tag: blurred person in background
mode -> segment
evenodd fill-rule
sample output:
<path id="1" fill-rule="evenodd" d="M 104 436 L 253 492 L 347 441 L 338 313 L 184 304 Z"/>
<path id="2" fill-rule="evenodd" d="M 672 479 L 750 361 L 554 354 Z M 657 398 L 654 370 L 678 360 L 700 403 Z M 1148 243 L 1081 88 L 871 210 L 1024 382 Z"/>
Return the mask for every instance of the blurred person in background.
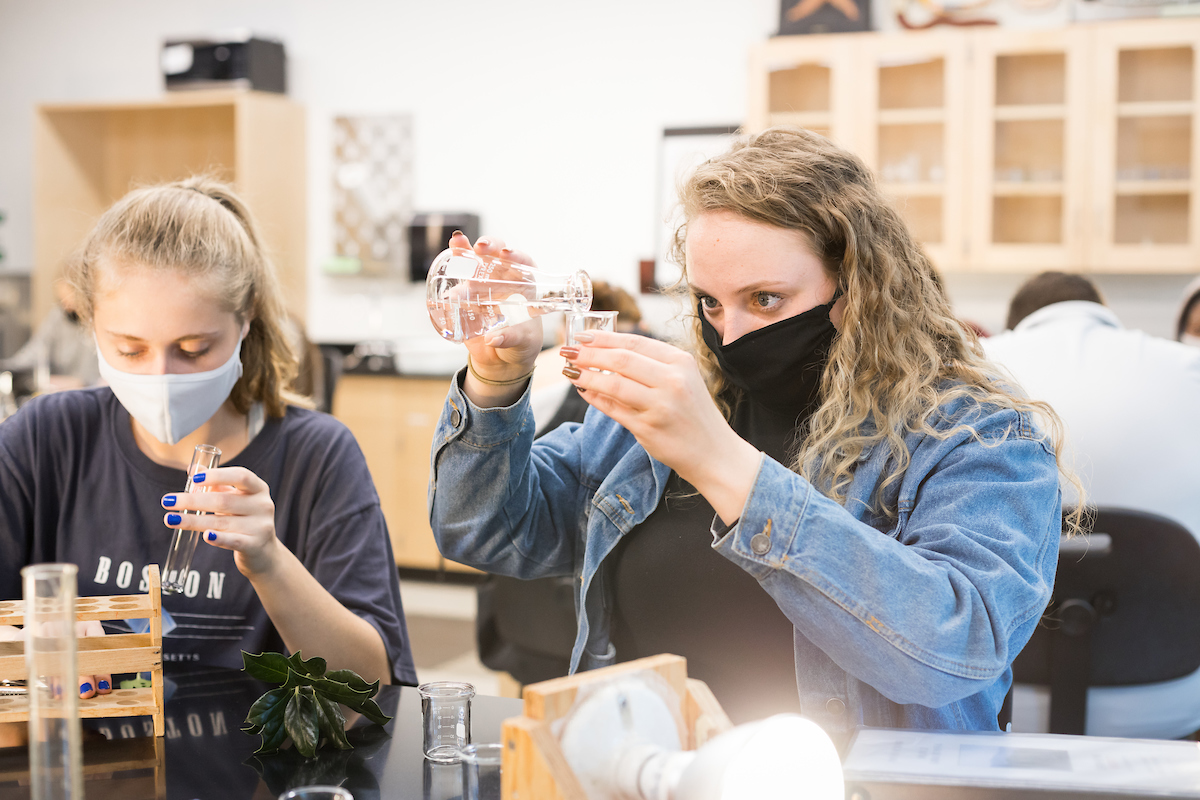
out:
<path id="1" fill-rule="evenodd" d="M 1175 340 L 1194 347 L 1200 347 L 1200 278 L 1196 278 L 1185 288 L 1176 321 L 1175 332 Z"/>
<path id="2" fill-rule="evenodd" d="M 522 685 L 568 674 L 576 632 L 572 577 L 555 577 L 526 580 L 491 574 L 477 589 L 476 639 L 481 661 L 491 669 L 507 672 Z M 556 344 L 538 355 L 530 402 L 538 436 L 567 422 L 582 422 L 589 406 L 561 372 L 568 362 L 558 352 L 566 340 L 565 316 L 557 331 Z M 619 312 L 613 328 L 620 332 L 648 333 L 635 298 L 622 288 L 601 280 L 594 280 L 591 310 Z"/>
<path id="3" fill-rule="evenodd" d="M 1007 369 L 1033 400 L 1047 401 L 1061 417 L 1067 433 L 1064 456 L 1085 486 L 1089 505 L 1123 507 L 1158 514 L 1178 521 L 1200 539 L 1200 350 L 1123 327 L 1091 281 L 1080 275 L 1046 271 L 1021 285 L 1010 303 L 1007 332 L 981 341 L 989 358 Z M 1088 692 L 1087 734 L 1124 737 L 1177 738 L 1200 729 L 1200 672 L 1181 679 L 1149 686 L 1093 688 Z M 1031 704 L 1037 703 L 1032 688 L 1018 686 L 1014 694 L 1014 729 L 1045 730 L 1046 721 L 1031 719 Z M 1072 488 L 1064 483 L 1064 505 L 1076 502 Z"/>
<path id="4" fill-rule="evenodd" d="M 38 373 L 40 367 L 48 370 L 48 375 L 36 375 L 38 393 L 93 386 L 99 383 L 100 377 L 96 346 L 90 329 L 81 323 L 73 293 L 68 282 L 61 275 L 54 282 L 55 303 L 29 340 L 8 359 L 0 359 L 0 371 Z"/>

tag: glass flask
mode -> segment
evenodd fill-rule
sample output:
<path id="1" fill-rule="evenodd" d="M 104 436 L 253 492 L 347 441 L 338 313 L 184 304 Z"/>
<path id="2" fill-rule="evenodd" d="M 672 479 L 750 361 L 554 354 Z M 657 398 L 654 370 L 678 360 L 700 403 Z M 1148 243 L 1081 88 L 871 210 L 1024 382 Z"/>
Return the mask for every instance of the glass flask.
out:
<path id="1" fill-rule="evenodd" d="M 423 752 L 426 758 L 432 761 L 444 763 L 453 763 L 459 761 L 461 748 L 470 743 L 471 725 L 470 707 L 475 691 L 470 683 L 439 681 L 421 684 L 418 688 L 421 699 L 423 727 Z"/>
<path id="2" fill-rule="evenodd" d="M 173 529 L 173 538 L 162 572 L 162 580 L 161 591 L 165 594 L 175 594 L 184 592 L 194 555 L 202 534 L 201 530 Z M 221 452 L 219 448 L 206 444 L 196 445 L 187 475 L 184 493 L 207 492 L 210 487 L 203 485 L 197 487 L 193 483 L 194 475 L 219 467 Z M 179 513 L 196 513 L 180 511 Z"/>
<path id="3" fill-rule="evenodd" d="M 32 800 L 80 800 L 83 796 L 78 680 L 76 616 L 77 566 L 72 564 L 38 564 L 22 568 L 28 698 L 29 702 L 28 741 Z"/>
<path id="4" fill-rule="evenodd" d="M 549 312 L 589 309 L 592 298 L 592 285 L 587 273 L 581 270 L 565 275 L 550 274 L 536 268 L 492 256 L 481 255 L 468 248 L 451 247 L 439 254 L 430 267 L 427 282 L 427 305 L 432 323 L 444 339 L 459 343 Z"/>

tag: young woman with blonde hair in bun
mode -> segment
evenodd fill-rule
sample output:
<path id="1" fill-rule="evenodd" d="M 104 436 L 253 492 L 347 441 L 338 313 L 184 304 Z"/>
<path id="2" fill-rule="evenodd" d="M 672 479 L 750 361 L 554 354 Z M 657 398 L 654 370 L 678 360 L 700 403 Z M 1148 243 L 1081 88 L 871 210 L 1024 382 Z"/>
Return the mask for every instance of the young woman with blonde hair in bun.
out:
<path id="1" fill-rule="evenodd" d="M 327 659 L 331 668 L 352 668 L 368 680 L 414 684 L 416 679 L 386 526 L 364 458 L 349 430 L 333 418 L 310 409 L 286 390 L 298 364 L 288 342 L 278 284 L 247 208 L 229 186 L 203 177 L 133 190 L 103 214 L 66 272 L 82 322 L 93 329 L 105 386 L 38 397 L 0 426 L 0 598 L 21 597 L 19 570 L 26 564 L 54 561 L 78 564 L 80 596 L 145 592 L 147 565 L 164 561 L 174 529 L 201 530 L 201 543 L 181 594 L 164 596 L 164 608 L 176 626 L 164 639 L 164 661 L 241 668 L 241 651 L 298 651 Z M 185 472 L 196 444 L 214 444 L 223 452 L 222 466 L 196 478 L 212 491 L 184 494 Z M 111 691 L 111 675 L 80 677 L 82 696 Z"/>

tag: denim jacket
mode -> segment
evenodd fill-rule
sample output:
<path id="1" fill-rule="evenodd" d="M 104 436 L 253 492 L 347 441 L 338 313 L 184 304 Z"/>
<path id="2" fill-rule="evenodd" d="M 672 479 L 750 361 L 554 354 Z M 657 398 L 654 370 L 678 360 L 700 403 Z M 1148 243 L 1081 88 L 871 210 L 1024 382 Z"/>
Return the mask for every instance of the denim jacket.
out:
<path id="1" fill-rule="evenodd" d="M 904 439 L 912 460 L 902 479 L 883 489 L 883 502 L 897 513 L 889 517 L 870 506 L 878 486 L 894 469 L 887 446 L 862 455 L 843 505 L 825 497 L 804 478 L 765 455 L 739 520 L 727 530 L 714 526 L 713 548 L 754 576 L 793 623 L 798 690 L 803 713 L 836 735 L 857 726 L 997 730 L 997 714 L 1011 682 L 1011 663 L 1032 633 L 1051 595 L 1061 524 L 1061 501 L 1055 456 L 1028 416 L 1011 410 L 987 409 L 964 397 L 941 408 L 932 425 L 946 438 L 910 433 Z M 617 542 L 651 514 L 665 491 L 670 468 L 650 457 L 626 429 L 593 408 L 582 423 L 564 425 L 534 442 L 528 392 L 511 407 L 484 410 L 472 405 L 461 392 L 461 373 L 453 382 L 433 441 L 429 501 L 433 532 L 444 557 L 490 572 L 523 578 L 575 575 L 578 630 L 571 671 L 609 665 L 617 660 L 609 633 L 613 603 L 602 564 Z"/>

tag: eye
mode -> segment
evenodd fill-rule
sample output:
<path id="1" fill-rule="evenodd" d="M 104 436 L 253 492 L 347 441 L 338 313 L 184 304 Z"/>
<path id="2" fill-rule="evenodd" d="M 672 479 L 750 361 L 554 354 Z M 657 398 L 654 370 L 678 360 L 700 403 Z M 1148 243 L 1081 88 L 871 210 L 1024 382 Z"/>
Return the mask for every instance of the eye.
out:
<path id="1" fill-rule="evenodd" d="M 717 309 L 721 306 L 713 297 L 705 295 L 700 295 L 699 298 L 700 303 L 705 310 L 712 311 Z"/>
<path id="2" fill-rule="evenodd" d="M 145 351 L 137 350 L 128 352 L 118 349 L 118 355 L 124 358 L 132 359 L 140 356 Z"/>
<path id="3" fill-rule="evenodd" d="M 208 346 L 202 349 L 195 351 L 191 351 L 181 348 L 180 353 L 186 358 L 193 360 L 199 359 L 208 353 L 210 349 Z"/>
<path id="4" fill-rule="evenodd" d="M 753 301 L 754 305 L 757 310 L 770 310 L 776 307 L 783 299 L 781 295 L 768 292 L 760 292 L 755 294 Z"/>

